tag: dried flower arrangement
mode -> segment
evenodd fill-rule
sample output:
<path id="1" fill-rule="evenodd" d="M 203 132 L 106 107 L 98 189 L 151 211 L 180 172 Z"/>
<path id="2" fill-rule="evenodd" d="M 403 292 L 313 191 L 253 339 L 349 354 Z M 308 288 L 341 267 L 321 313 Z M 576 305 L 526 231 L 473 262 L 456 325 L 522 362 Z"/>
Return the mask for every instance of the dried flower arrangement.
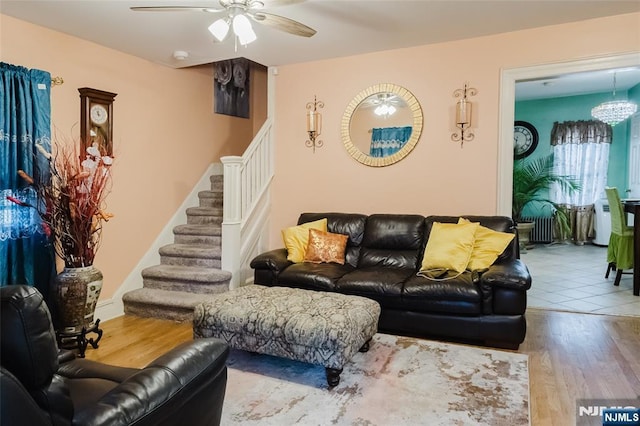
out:
<path id="1" fill-rule="evenodd" d="M 41 145 L 37 145 L 39 153 L 47 159 L 49 173 L 43 173 L 51 178 L 41 182 L 37 182 L 22 170 L 18 171 L 19 176 L 37 192 L 38 206 L 32 206 L 20 200 L 8 198 L 14 203 L 37 209 L 43 222 L 44 232 L 52 239 L 57 255 L 64 260 L 65 267 L 80 267 L 91 266 L 101 242 L 102 223 L 109 220 L 113 215 L 104 211 L 105 200 L 111 189 L 111 167 L 114 159 L 102 154 L 96 145 L 87 148 L 83 159 L 76 150 L 79 143 L 57 145 L 54 155 L 49 154 Z"/>

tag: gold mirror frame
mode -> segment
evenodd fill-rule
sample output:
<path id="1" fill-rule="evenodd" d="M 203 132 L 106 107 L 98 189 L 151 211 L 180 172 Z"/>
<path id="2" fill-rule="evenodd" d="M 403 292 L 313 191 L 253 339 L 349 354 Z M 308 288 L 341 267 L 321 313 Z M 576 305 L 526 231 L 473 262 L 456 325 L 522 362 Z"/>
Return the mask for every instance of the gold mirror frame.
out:
<path id="1" fill-rule="evenodd" d="M 368 166 L 377 167 L 383 167 L 396 163 L 406 157 L 414 148 L 420 138 L 423 125 L 423 113 L 420 104 L 414 95 L 409 91 L 401 86 L 390 83 L 372 85 L 357 94 L 349 104 L 344 112 L 341 124 L 341 137 L 344 145 L 349 155 L 357 161 Z M 386 157 L 373 157 L 360 151 L 354 144 L 350 135 L 350 124 L 353 114 L 362 101 L 378 93 L 392 93 L 403 99 L 407 104 L 412 114 L 413 119 L 411 136 L 402 148 L 394 154 Z"/>

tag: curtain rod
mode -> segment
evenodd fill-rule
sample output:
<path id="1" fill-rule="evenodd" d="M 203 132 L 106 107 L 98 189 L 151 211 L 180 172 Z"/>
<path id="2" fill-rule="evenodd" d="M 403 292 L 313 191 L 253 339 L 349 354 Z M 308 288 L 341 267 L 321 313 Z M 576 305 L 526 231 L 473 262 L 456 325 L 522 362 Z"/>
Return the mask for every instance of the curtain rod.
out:
<path id="1" fill-rule="evenodd" d="M 62 77 L 57 76 L 51 78 L 51 83 L 52 87 L 57 85 L 61 85 L 65 82 L 64 81 Z"/>

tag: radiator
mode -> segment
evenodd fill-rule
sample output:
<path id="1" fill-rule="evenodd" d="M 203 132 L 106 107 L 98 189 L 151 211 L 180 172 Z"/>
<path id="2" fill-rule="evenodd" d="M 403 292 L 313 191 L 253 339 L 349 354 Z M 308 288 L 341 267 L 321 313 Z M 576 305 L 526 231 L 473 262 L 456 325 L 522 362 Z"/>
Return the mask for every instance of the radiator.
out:
<path id="1" fill-rule="evenodd" d="M 534 243 L 548 243 L 553 242 L 554 221 L 553 217 L 532 217 L 530 218 L 523 218 L 523 220 L 529 221 L 533 221 L 535 225 L 530 235 L 530 241 Z"/>

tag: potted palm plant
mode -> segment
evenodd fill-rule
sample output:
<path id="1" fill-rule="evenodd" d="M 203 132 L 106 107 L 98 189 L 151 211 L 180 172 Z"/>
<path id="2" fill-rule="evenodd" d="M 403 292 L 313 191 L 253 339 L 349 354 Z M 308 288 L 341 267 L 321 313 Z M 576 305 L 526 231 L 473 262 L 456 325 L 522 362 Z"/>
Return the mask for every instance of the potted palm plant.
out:
<path id="1" fill-rule="evenodd" d="M 512 215 L 518 226 L 521 243 L 526 246 L 529 240 L 529 234 L 533 227 L 532 222 L 525 226 L 526 221 L 523 221 L 523 210 L 530 205 L 534 205 L 540 208 L 550 207 L 557 226 L 562 235 L 568 235 L 571 230 L 568 214 L 565 208 L 550 200 L 548 192 L 552 184 L 559 184 L 562 190 L 570 193 L 581 189 L 579 183 L 569 176 L 559 175 L 553 172 L 553 154 L 531 160 L 518 159 L 514 161 L 513 182 Z"/>

